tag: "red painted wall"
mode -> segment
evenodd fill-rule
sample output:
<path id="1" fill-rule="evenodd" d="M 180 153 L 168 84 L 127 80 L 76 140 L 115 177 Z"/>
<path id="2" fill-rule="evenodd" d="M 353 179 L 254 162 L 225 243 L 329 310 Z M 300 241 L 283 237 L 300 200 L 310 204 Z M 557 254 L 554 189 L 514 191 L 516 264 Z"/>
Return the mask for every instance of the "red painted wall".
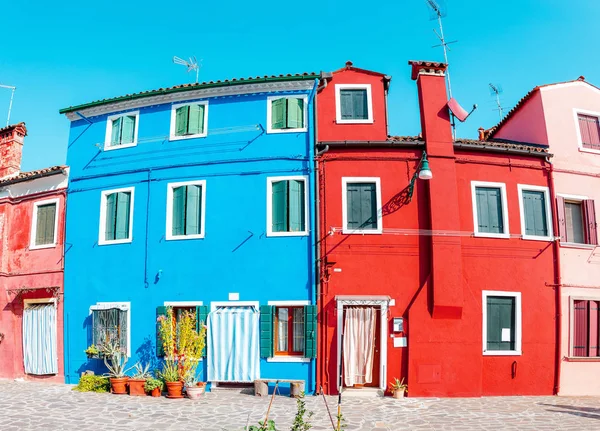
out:
<path id="1" fill-rule="evenodd" d="M 554 263 L 553 246 L 550 242 L 521 240 L 521 233 L 517 184 L 548 186 L 547 165 L 543 158 L 476 151 L 454 151 L 451 138 L 443 74 L 439 71 L 418 82 L 424 134 L 434 178 L 427 182 L 418 179 L 412 202 L 406 200 L 406 188 L 417 166 L 423 147 L 393 148 L 363 145 L 351 149 L 333 145 L 319 159 L 319 191 L 321 270 L 318 384 L 322 384 L 326 393 L 337 394 L 337 322 L 335 295 L 389 295 L 395 302 L 388 314 L 388 330 L 390 334 L 392 317 L 404 317 L 408 347 L 394 347 L 391 336 L 387 341 L 387 383 L 395 377 L 406 377 L 410 396 L 463 396 L 552 394 L 554 382 L 555 330 L 555 292 L 548 284 L 554 283 Z M 522 295 L 522 356 L 484 356 L 482 342 L 482 290 L 520 291 Z M 383 209 L 383 235 L 342 235 L 342 180 L 344 176 L 380 177 Z M 474 238 L 471 180 L 506 183 L 510 231 L 513 236 L 509 239 Z M 335 119 L 335 112 L 322 113 L 321 107 L 330 104 L 331 93 L 318 92 L 319 140 L 322 149 L 332 136 L 339 136 L 338 125 L 327 120 L 328 116 Z M 368 136 L 368 130 L 378 133 L 374 126 L 370 130 L 357 126 L 355 139 L 350 130 L 344 130 L 348 140 L 378 140 Z M 338 82 L 344 83 L 345 74 L 335 75 L 327 88 Z M 454 232 L 447 235 L 430 235 L 430 229 Z M 357 74 L 352 74 L 353 82 L 361 82 Z M 383 86 L 379 86 L 379 95 L 383 96 Z"/>

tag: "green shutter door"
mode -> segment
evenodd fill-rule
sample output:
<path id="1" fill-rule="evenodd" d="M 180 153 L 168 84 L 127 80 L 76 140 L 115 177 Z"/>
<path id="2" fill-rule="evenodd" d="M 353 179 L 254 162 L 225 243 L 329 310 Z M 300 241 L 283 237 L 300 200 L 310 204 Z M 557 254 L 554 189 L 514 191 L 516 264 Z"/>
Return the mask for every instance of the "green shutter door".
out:
<path id="1" fill-rule="evenodd" d="M 367 94 L 366 90 L 352 90 L 352 103 L 353 119 L 368 119 L 368 111 Z"/>
<path id="2" fill-rule="evenodd" d="M 183 106 L 176 109 L 176 113 L 175 136 L 183 136 L 187 134 L 188 126 L 189 106 Z"/>
<path id="3" fill-rule="evenodd" d="M 525 235 L 543 236 L 547 236 L 548 232 L 545 207 L 546 209 L 545 196 L 544 192 L 538 191 L 527 191 L 523 190 L 522 194 L 524 210 L 525 226 Z"/>
<path id="4" fill-rule="evenodd" d="M 376 184 L 372 183 L 366 183 L 362 184 L 359 184 L 360 188 L 361 212 L 362 221 L 361 225 L 361 229 L 377 229 L 377 216 L 376 193 Z"/>
<path id="5" fill-rule="evenodd" d="M 208 307 L 203 305 L 204 306 L 197 306 L 196 309 L 196 331 L 199 333 L 202 325 L 206 325 L 208 313 Z M 202 356 L 206 358 L 206 336 L 205 339 L 205 343 L 204 347 L 202 351 Z"/>
<path id="6" fill-rule="evenodd" d="M 272 232 L 288 232 L 288 181 L 272 182 Z"/>
<path id="7" fill-rule="evenodd" d="M 476 187 L 476 199 L 478 230 L 481 233 L 504 233 L 501 197 L 501 190 L 497 188 L 480 187 Z"/>
<path id="8" fill-rule="evenodd" d="M 117 203 L 117 193 L 113 193 L 106 196 L 106 211 L 105 234 L 105 241 L 115 240 L 116 211 Z"/>
<path id="9" fill-rule="evenodd" d="M 309 358 L 315 358 L 317 351 L 316 339 L 317 339 L 316 333 L 317 329 L 317 313 L 315 305 L 308 305 L 304 307 L 304 312 L 305 334 L 304 340 L 305 342 L 304 353 L 304 357 Z"/>
<path id="10" fill-rule="evenodd" d="M 110 146 L 116 146 L 121 144 L 122 119 L 122 117 L 120 117 L 112 121 L 111 142 Z"/>
<path id="11" fill-rule="evenodd" d="M 185 207 L 186 203 L 186 194 L 187 186 L 181 186 L 173 189 L 173 200 L 172 204 L 173 208 L 172 221 L 172 236 L 185 235 L 185 219 L 186 211 Z"/>
<path id="12" fill-rule="evenodd" d="M 304 103 L 303 99 L 299 98 L 287 98 L 287 128 L 295 129 L 304 127 L 304 123 L 303 119 L 304 113 Z"/>
<path id="13" fill-rule="evenodd" d="M 263 358 L 268 358 L 273 356 L 274 349 L 273 332 L 275 306 L 263 305 L 260 308 L 260 356 Z"/>
<path id="14" fill-rule="evenodd" d="M 355 117 L 354 112 L 354 108 L 352 92 L 351 90 L 340 90 L 340 101 L 341 119 L 354 119 Z"/>
<path id="15" fill-rule="evenodd" d="M 197 185 L 189 185 L 187 188 L 187 197 L 185 219 L 185 235 L 195 235 L 200 233 L 201 211 L 201 199 L 202 187 Z"/>
<path id="16" fill-rule="evenodd" d="M 204 112 L 205 106 L 203 105 L 194 104 L 189 106 L 189 112 L 188 133 L 190 135 L 203 133 L 204 127 Z"/>
<path id="17" fill-rule="evenodd" d="M 289 180 L 289 231 L 294 232 L 301 232 L 305 230 L 305 183 L 301 180 Z"/>
<path id="18" fill-rule="evenodd" d="M 287 107 L 286 98 L 282 98 L 280 99 L 272 100 L 271 111 L 271 129 L 281 129 L 285 128 L 286 124 L 287 112 L 286 114 Z"/>
<path id="19" fill-rule="evenodd" d="M 56 211 L 56 204 L 52 204 L 42 205 L 37 207 L 36 237 L 35 242 L 36 245 L 54 244 L 54 235 Z"/>
<path id="20" fill-rule="evenodd" d="M 131 192 L 118 192 L 117 195 L 116 216 L 115 231 L 115 240 L 125 239 L 129 239 L 130 211 L 130 204 Z"/>
<path id="21" fill-rule="evenodd" d="M 136 117 L 134 116 L 126 116 L 121 118 L 123 118 L 123 122 L 121 138 L 121 144 L 130 144 L 134 142 L 135 125 Z"/>
<path id="22" fill-rule="evenodd" d="M 156 353 L 158 357 L 164 357 L 165 353 L 163 348 L 163 344 L 160 336 L 159 327 L 159 318 L 164 317 L 166 318 L 167 311 L 167 307 L 163 306 L 156 307 Z"/>
<path id="23" fill-rule="evenodd" d="M 353 183 L 347 183 L 346 189 L 347 197 L 347 228 L 353 230 L 358 229 L 360 226 L 361 213 L 360 196 L 360 191 L 359 184 Z"/>
<path id="24" fill-rule="evenodd" d="M 487 297 L 487 351 L 504 350 L 514 350 L 515 346 L 515 297 L 490 297 Z M 503 338 L 502 335 L 503 329 L 509 331 L 509 339 Z"/>

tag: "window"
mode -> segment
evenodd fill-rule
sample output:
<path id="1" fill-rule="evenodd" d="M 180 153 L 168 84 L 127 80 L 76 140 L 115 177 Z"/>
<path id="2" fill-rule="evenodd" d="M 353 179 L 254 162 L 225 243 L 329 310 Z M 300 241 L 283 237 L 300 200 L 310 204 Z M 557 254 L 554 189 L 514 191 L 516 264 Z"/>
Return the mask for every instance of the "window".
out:
<path id="1" fill-rule="evenodd" d="M 109 116 L 107 120 L 107 126 L 104 150 L 109 150 L 129 147 L 137 145 L 138 124 L 139 118 L 139 111 L 116 115 Z"/>
<path id="2" fill-rule="evenodd" d="M 335 88 L 336 94 L 336 119 L 337 123 L 373 123 L 373 114 L 371 92 L 371 85 L 367 84 L 336 84 Z"/>
<path id="3" fill-rule="evenodd" d="M 549 191 L 547 187 L 518 185 L 518 189 L 520 202 L 520 213 L 522 237 L 525 239 L 534 239 L 551 240 L 553 236 L 552 229 L 552 220 L 549 196 Z"/>
<path id="4" fill-rule="evenodd" d="M 204 238 L 204 229 L 205 199 L 206 181 L 203 180 L 189 182 L 175 183 L 168 184 L 167 195 L 167 240 Z"/>
<path id="5" fill-rule="evenodd" d="M 267 98 L 267 133 L 298 132 L 306 131 L 307 103 L 307 96 L 300 97 L 292 96 L 283 97 L 277 96 L 273 96 Z"/>
<path id="6" fill-rule="evenodd" d="M 508 215 L 506 193 L 506 188 L 504 183 L 497 183 L 479 182 L 473 181 L 471 184 L 472 188 L 474 231 L 475 236 L 509 238 Z"/>
<path id="7" fill-rule="evenodd" d="M 208 104 L 207 100 L 199 102 L 172 105 L 171 116 L 171 121 L 170 140 L 177 140 L 182 139 L 203 137 L 207 136 Z"/>
<path id="8" fill-rule="evenodd" d="M 600 119 L 598 115 L 589 115 L 582 113 L 577 113 L 577 117 L 579 128 L 579 132 L 581 148 L 596 151 L 600 151 Z"/>
<path id="9" fill-rule="evenodd" d="M 600 300 L 572 299 L 572 329 L 571 333 L 572 357 L 600 357 L 600 341 L 599 336 L 600 332 L 599 319 Z"/>
<path id="10" fill-rule="evenodd" d="M 484 355 L 521 355 L 521 292 L 483 291 L 483 351 Z"/>
<path id="11" fill-rule="evenodd" d="M 304 311 L 303 307 L 276 307 L 275 312 L 275 355 L 302 355 L 304 351 Z"/>
<path id="12" fill-rule="evenodd" d="M 598 245 L 597 230 L 594 201 L 581 196 L 557 196 L 557 208 L 560 240 L 565 243 Z"/>
<path id="13" fill-rule="evenodd" d="M 59 203 L 59 199 L 53 199 L 35 202 L 33 206 L 32 226 L 30 242 L 30 249 L 34 249 L 47 248 L 56 246 L 57 241 L 58 215 L 57 211 Z"/>
<path id="14" fill-rule="evenodd" d="M 267 236 L 290 236 L 307 235 L 308 231 L 307 227 L 308 211 L 307 195 L 306 191 L 307 177 L 303 176 L 298 176 L 294 177 L 271 177 L 267 178 Z"/>
<path id="15" fill-rule="evenodd" d="M 102 192 L 101 200 L 100 223 L 99 245 L 131 242 L 132 236 L 134 188 L 125 188 L 123 189 L 111 190 Z"/>
<path id="16" fill-rule="evenodd" d="M 92 344 L 96 346 L 102 346 L 108 343 L 115 344 L 125 353 L 129 356 L 130 352 L 130 302 L 124 303 L 98 303 L 90 308 L 90 313 L 92 317 Z"/>
<path id="17" fill-rule="evenodd" d="M 270 362 L 307 362 L 312 358 L 316 357 L 316 306 L 309 305 L 309 301 L 269 301 L 267 305 L 260 306 L 260 354 Z"/>
<path id="18" fill-rule="evenodd" d="M 177 325 L 186 313 L 190 313 L 193 318 L 195 326 L 195 330 L 198 334 L 201 329 L 202 325 L 205 325 L 207 321 L 208 307 L 203 305 L 202 301 L 176 301 L 174 302 L 165 302 L 164 306 L 160 306 L 156 308 L 157 323 L 162 317 L 166 318 L 170 315 L 172 319 L 172 328 L 171 332 L 176 351 L 178 340 L 177 329 Z M 156 340 L 157 356 L 161 357 L 165 356 L 162 340 L 157 327 Z M 205 349 L 203 352 L 203 357 L 205 354 Z"/>
<path id="19" fill-rule="evenodd" d="M 352 178 L 344 177 L 342 180 L 343 233 L 370 233 L 377 234 L 382 233 L 381 190 L 379 178 L 367 177 L 358 177 Z"/>

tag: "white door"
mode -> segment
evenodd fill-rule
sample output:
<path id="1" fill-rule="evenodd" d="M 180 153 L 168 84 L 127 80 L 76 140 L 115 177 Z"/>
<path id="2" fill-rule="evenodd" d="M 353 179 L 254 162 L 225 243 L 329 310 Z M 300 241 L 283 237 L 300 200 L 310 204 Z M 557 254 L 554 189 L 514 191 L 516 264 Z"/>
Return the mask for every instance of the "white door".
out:
<path id="1" fill-rule="evenodd" d="M 23 315 L 23 345 L 24 365 L 25 373 L 30 374 L 41 375 L 58 374 L 57 353 L 57 316 L 56 305 L 53 303 L 41 303 L 39 304 L 25 304 Z"/>

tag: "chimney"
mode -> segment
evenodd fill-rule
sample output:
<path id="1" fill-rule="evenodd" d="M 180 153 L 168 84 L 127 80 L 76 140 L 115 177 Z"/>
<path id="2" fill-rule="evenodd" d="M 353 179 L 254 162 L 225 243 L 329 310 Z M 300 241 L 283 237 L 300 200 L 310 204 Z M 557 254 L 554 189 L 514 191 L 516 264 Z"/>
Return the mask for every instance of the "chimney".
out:
<path id="1" fill-rule="evenodd" d="M 22 122 L 15 125 L 8 126 L 4 128 L 0 129 L 0 180 L 18 175 L 20 172 L 24 139 L 27 134 L 26 124 Z"/>
<path id="2" fill-rule="evenodd" d="M 423 195 L 429 202 L 431 231 L 457 232 L 461 230 L 458 198 L 457 177 L 454 155 L 454 149 L 445 79 L 446 64 L 420 61 L 409 61 L 412 68 L 412 79 L 417 81 L 422 131 L 429 163 L 433 176 L 428 182 L 429 193 Z M 432 317 L 442 319 L 458 319 L 462 318 L 463 296 L 462 252 L 461 239 L 453 236 L 431 235 L 431 278 L 433 298 L 432 305 Z"/>
<path id="3" fill-rule="evenodd" d="M 486 132 L 484 128 L 482 127 L 481 126 L 478 130 L 478 136 L 480 141 L 482 141 L 486 140 Z"/>

